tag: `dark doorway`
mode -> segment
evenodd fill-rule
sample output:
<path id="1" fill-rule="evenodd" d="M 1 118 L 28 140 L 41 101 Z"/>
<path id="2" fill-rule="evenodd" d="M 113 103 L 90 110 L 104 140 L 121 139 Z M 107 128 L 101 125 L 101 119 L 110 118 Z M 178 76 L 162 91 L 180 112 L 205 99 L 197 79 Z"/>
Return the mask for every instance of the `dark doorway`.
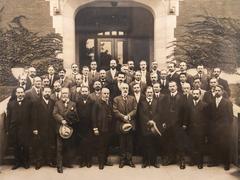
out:
<path id="1" fill-rule="evenodd" d="M 137 65 L 141 59 L 148 61 L 153 58 L 153 38 L 154 20 L 152 14 L 146 9 L 139 7 L 89 7 L 82 9 L 77 13 L 75 21 L 76 27 L 76 47 L 77 57 L 81 66 L 85 65 L 89 65 L 92 60 L 97 60 L 99 68 L 109 69 L 109 62 L 112 58 L 117 60 L 121 64 L 126 63 L 129 59 L 134 60 Z"/>

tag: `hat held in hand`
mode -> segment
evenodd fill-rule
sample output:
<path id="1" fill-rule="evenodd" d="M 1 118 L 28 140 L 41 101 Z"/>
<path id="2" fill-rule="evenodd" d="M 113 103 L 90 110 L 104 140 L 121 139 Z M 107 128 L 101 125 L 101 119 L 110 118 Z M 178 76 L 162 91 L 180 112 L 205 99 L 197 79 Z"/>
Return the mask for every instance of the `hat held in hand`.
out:
<path id="1" fill-rule="evenodd" d="M 128 123 L 123 123 L 121 127 L 120 128 L 120 129 L 122 133 L 126 133 L 130 131 L 132 128 L 132 124 Z"/>
<path id="2" fill-rule="evenodd" d="M 62 138 L 65 139 L 69 139 L 72 135 L 73 131 L 72 127 L 65 125 L 61 125 L 59 129 L 59 133 Z"/>

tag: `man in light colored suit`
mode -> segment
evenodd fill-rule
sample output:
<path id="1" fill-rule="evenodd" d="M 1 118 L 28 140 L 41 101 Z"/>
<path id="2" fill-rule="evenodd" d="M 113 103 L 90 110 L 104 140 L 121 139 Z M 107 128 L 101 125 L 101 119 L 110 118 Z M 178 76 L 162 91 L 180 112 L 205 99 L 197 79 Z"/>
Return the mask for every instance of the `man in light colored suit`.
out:
<path id="1" fill-rule="evenodd" d="M 40 77 L 35 77 L 34 80 L 33 84 L 34 82 L 34 84 L 32 88 L 26 91 L 25 96 L 25 98 L 30 100 L 31 102 L 38 101 L 40 100 L 38 99 L 42 96 L 41 95 L 42 81 Z"/>

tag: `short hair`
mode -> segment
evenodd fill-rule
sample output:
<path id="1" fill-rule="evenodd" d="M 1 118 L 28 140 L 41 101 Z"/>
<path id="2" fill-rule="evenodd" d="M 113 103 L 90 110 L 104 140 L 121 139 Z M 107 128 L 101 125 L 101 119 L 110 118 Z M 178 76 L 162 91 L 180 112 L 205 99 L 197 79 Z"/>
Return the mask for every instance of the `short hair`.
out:
<path id="1" fill-rule="evenodd" d="M 154 86 L 155 85 L 159 85 L 160 89 L 161 87 L 161 86 L 159 82 L 157 82 L 152 85 Z"/>
<path id="2" fill-rule="evenodd" d="M 146 90 L 145 91 L 145 92 L 149 89 L 153 90 L 153 87 L 151 86 L 147 86 Z"/>
<path id="3" fill-rule="evenodd" d="M 121 72 L 118 72 L 117 76 L 122 75 L 120 74 L 124 75 L 125 78 L 125 73 Z"/>
<path id="4" fill-rule="evenodd" d="M 223 86 L 218 84 L 218 85 L 215 86 L 221 88 L 222 92 L 224 89 L 224 87 Z"/>
<path id="5" fill-rule="evenodd" d="M 175 81 L 170 81 L 169 84 L 172 83 L 174 83 L 177 87 L 177 82 Z"/>
<path id="6" fill-rule="evenodd" d="M 78 66 L 76 63 L 72 63 L 71 66 L 72 68 L 73 65 L 77 65 Z"/>
<path id="7" fill-rule="evenodd" d="M 41 89 L 44 91 L 44 89 L 48 89 L 47 88 L 51 90 L 52 91 L 50 87 L 49 86 L 45 86 Z"/>
<path id="8" fill-rule="evenodd" d="M 202 93 L 200 89 L 193 89 L 192 92 L 195 91 L 199 91 L 200 96 L 201 94 Z"/>
<path id="9" fill-rule="evenodd" d="M 83 86 L 82 85 L 81 90 L 84 88 L 87 88 L 89 92 L 89 87 L 87 86 Z"/>
<path id="10" fill-rule="evenodd" d="M 190 84 L 185 82 L 184 84 L 183 82 L 183 87 L 187 87 L 186 86 L 190 88 L 191 90 L 191 85 Z"/>
<path id="11" fill-rule="evenodd" d="M 63 68 L 59 70 L 59 72 L 61 71 L 65 71 L 63 72 L 66 73 L 66 69 Z"/>
<path id="12" fill-rule="evenodd" d="M 87 66 L 83 66 L 82 69 L 87 69 L 85 68 L 89 69 L 89 67 Z"/>
<path id="13" fill-rule="evenodd" d="M 24 92 L 24 88 L 21 86 L 17 86 L 16 89 L 17 92 L 17 89 L 22 89 Z"/>
<path id="14" fill-rule="evenodd" d="M 179 74 L 179 76 L 183 75 L 187 77 L 187 74 L 182 72 L 182 73 Z"/>
<path id="15" fill-rule="evenodd" d="M 140 83 L 134 81 L 132 85 L 133 88 L 135 85 L 139 85 L 140 87 Z"/>

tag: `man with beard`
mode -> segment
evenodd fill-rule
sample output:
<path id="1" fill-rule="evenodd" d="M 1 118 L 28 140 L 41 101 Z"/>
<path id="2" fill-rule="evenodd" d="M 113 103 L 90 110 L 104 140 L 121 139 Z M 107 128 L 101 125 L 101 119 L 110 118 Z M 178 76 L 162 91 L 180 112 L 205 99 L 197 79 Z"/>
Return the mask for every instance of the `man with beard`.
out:
<path id="1" fill-rule="evenodd" d="M 80 141 L 79 151 L 80 153 L 80 167 L 82 167 L 87 166 L 89 169 L 92 165 L 91 161 L 92 157 L 92 138 L 93 134 L 92 127 L 92 108 L 94 103 L 89 97 L 89 89 L 87 86 L 83 86 L 80 91 L 81 95 L 76 104 L 79 121 L 77 127 L 77 131 Z"/>
<path id="2" fill-rule="evenodd" d="M 231 93 L 227 80 L 220 78 L 221 70 L 220 68 L 214 68 L 213 71 L 213 77 L 214 77 L 216 78 L 219 85 L 223 86 L 223 87 L 226 92 L 229 98 L 231 95 Z"/>
<path id="3" fill-rule="evenodd" d="M 56 140 L 55 133 L 55 124 L 56 124 L 53 118 L 53 115 L 54 101 L 50 99 L 51 91 L 50 87 L 44 87 L 43 89 L 42 96 L 39 101 L 37 101 L 33 103 L 32 114 L 32 120 L 33 138 L 34 144 L 33 148 L 35 160 L 35 168 L 36 170 L 40 169 L 42 165 L 47 164 L 52 167 L 54 166 L 55 162 L 54 163 L 55 157 L 55 138 Z"/>
<path id="4" fill-rule="evenodd" d="M 70 99 L 75 102 L 77 102 L 81 95 L 80 93 L 82 85 L 82 76 L 79 74 L 78 73 L 75 77 L 75 84 L 70 90 Z"/>
<path id="5" fill-rule="evenodd" d="M 116 68 L 117 68 L 117 64 L 116 60 L 112 59 L 110 62 L 110 71 L 109 69 L 106 73 L 106 77 L 107 81 L 111 83 L 116 79 L 118 72 Z"/>
<path id="6" fill-rule="evenodd" d="M 89 98 L 95 102 L 99 99 L 100 99 L 101 95 L 101 92 L 102 86 L 100 82 L 101 81 L 95 81 L 93 85 L 94 92 L 89 95 Z"/>
<path id="7" fill-rule="evenodd" d="M 59 129 L 61 125 L 69 126 L 74 127 L 78 120 L 79 119 L 70 117 L 72 118 L 69 117 L 76 114 L 76 106 L 75 102 L 70 101 L 69 96 L 70 96 L 69 89 L 67 88 L 62 88 L 61 91 L 61 99 L 56 102 L 54 106 L 53 115 L 53 116 L 57 123 L 56 122 L 57 140 L 57 169 L 58 173 L 63 173 L 63 166 L 70 168 L 72 168 L 71 161 L 71 151 L 73 150 L 74 146 L 74 135 L 67 139 L 64 139 L 60 136 Z"/>
<path id="8" fill-rule="evenodd" d="M 99 169 L 103 169 L 105 164 L 110 164 L 107 161 L 108 149 L 110 136 L 112 125 L 112 105 L 109 98 L 110 97 L 110 93 L 109 89 L 105 88 L 103 88 L 101 92 L 101 98 L 98 99 L 95 103 L 93 107 L 93 114 L 92 123 L 93 131 L 97 141 L 98 153 L 97 151 L 99 164 Z"/>
<path id="9" fill-rule="evenodd" d="M 13 100 L 8 102 L 7 109 L 7 134 L 9 135 L 9 139 L 12 144 L 14 148 L 14 166 L 12 167 L 12 171 L 22 166 L 26 169 L 30 168 L 29 167 L 29 149 L 31 129 L 30 125 L 31 119 L 30 111 L 31 112 L 32 105 L 31 101 L 25 98 L 25 95 L 23 87 L 17 87 L 16 90 L 16 99 Z"/>
<path id="10" fill-rule="evenodd" d="M 203 161 L 205 137 L 206 133 L 207 113 L 207 104 L 200 99 L 201 95 L 201 93 L 200 89 L 197 89 L 192 91 L 192 100 L 187 102 L 186 104 L 188 108 L 188 113 L 184 124 L 186 127 L 190 142 L 190 154 L 191 160 L 190 165 L 198 164 L 197 165 L 200 170 L 201 169 L 203 168 Z"/>
<path id="11" fill-rule="evenodd" d="M 122 168 L 123 166 L 128 164 L 131 167 L 135 167 L 135 166 L 132 161 L 133 141 L 133 132 L 135 129 L 135 119 L 137 108 L 137 103 L 134 97 L 128 95 L 129 91 L 129 87 L 127 83 L 123 83 L 121 87 L 121 95 L 114 98 L 113 106 L 113 110 L 115 117 L 116 121 L 116 131 L 119 135 L 120 141 L 120 161 L 119 168 Z"/>
<path id="12" fill-rule="evenodd" d="M 51 99 L 55 102 L 61 99 L 61 89 L 62 89 L 59 81 L 55 81 L 53 85 L 53 92 L 50 96 Z"/>
<path id="13" fill-rule="evenodd" d="M 217 166 L 220 162 L 224 164 L 224 169 L 229 171 L 230 167 L 230 161 L 231 153 L 230 155 L 231 143 L 231 135 L 233 118 L 233 114 L 232 103 L 227 99 L 223 97 L 223 90 L 224 90 L 223 86 L 219 85 L 217 85 L 215 89 L 215 97 L 213 101 L 209 104 L 210 124 L 209 122 L 210 128 L 210 136 L 209 140 L 211 149 L 211 152 L 212 162 L 208 164 L 208 168 L 209 167 Z"/>

